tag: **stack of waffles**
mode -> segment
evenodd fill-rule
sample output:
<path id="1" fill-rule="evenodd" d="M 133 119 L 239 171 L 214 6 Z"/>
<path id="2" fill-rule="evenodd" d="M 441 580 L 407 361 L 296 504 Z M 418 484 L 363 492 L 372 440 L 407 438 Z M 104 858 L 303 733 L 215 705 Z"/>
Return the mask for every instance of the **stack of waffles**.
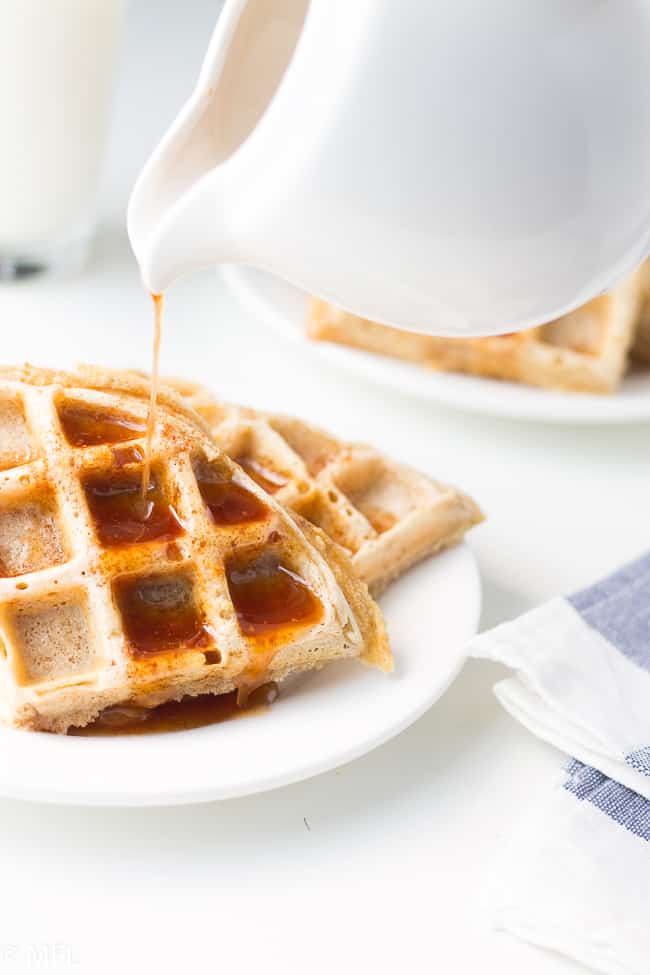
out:
<path id="1" fill-rule="evenodd" d="M 347 553 L 357 573 L 375 595 L 417 561 L 459 542 L 470 528 L 482 520 L 482 513 L 474 501 L 460 490 L 393 461 L 368 445 L 343 443 L 335 437 L 296 418 L 267 413 L 220 402 L 208 390 L 180 380 L 167 380 L 205 421 L 216 444 L 282 505 L 327 533 Z"/>
<path id="2" fill-rule="evenodd" d="M 307 331 L 311 338 L 339 343 L 380 354 L 418 363 L 436 370 L 461 372 L 524 383 L 536 386 L 577 392 L 610 393 L 617 389 L 632 357 L 650 364 L 650 262 L 608 292 L 574 311 L 550 323 L 518 333 L 475 339 L 448 339 L 402 331 L 346 312 L 325 301 L 311 298 L 307 318 Z"/>
<path id="3" fill-rule="evenodd" d="M 17 726 L 55 731 L 86 724 L 106 709 L 126 702 L 147 708 L 188 695 L 239 691 L 338 659 L 355 657 L 389 670 L 391 658 L 379 610 L 342 549 L 309 521 L 291 514 L 215 444 L 202 421 L 182 399 L 167 389 L 160 394 L 149 484 L 145 497 L 141 493 L 149 383 L 131 374 L 106 374 L 92 368 L 73 375 L 28 368 L 0 372 L 0 718 Z"/>

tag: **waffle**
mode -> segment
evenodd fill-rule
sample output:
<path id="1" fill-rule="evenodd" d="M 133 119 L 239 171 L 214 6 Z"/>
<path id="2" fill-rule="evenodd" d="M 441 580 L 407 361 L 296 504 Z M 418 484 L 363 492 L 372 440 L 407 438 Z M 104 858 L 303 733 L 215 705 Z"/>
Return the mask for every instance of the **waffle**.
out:
<path id="1" fill-rule="evenodd" d="M 640 362 L 650 364 L 650 260 L 646 260 L 641 270 L 641 277 L 642 297 L 634 344 L 632 351 L 634 358 Z"/>
<path id="2" fill-rule="evenodd" d="M 336 438 L 295 418 L 265 413 L 219 402 L 205 388 L 179 380 L 167 380 L 206 421 L 217 444 L 278 501 L 323 530 L 348 553 L 357 572 L 375 595 L 414 563 L 461 540 L 468 529 L 482 520 L 483 514 L 473 500 L 455 488 L 432 479 L 404 465 L 395 463 L 370 446 L 340 443 Z"/>
<path id="3" fill-rule="evenodd" d="M 150 707 L 188 695 L 239 691 L 338 659 L 356 657 L 390 670 L 391 659 L 379 611 L 343 553 L 311 524 L 294 519 L 215 446 L 199 418 L 173 392 L 161 392 L 153 449 L 147 516 L 143 521 L 139 488 L 144 449 L 148 383 L 130 374 L 111 374 L 88 368 L 74 375 L 27 368 L 0 372 L 0 718 L 15 726 L 61 732 L 72 726 L 83 726 L 107 708 L 126 703 Z"/>
<path id="4" fill-rule="evenodd" d="M 615 391 L 626 369 L 629 349 L 633 340 L 641 298 L 641 273 L 637 272 L 611 290 L 572 312 L 548 324 L 521 332 L 479 339 L 447 339 L 403 331 L 358 317 L 317 298 L 310 299 L 307 317 L 307 331 L 311 338 L 339 343 L 421 364 L 436 370 L 463 372 L 505 380 L 517 381 L 535 386 L 578 392 L 607 393 Z"/>

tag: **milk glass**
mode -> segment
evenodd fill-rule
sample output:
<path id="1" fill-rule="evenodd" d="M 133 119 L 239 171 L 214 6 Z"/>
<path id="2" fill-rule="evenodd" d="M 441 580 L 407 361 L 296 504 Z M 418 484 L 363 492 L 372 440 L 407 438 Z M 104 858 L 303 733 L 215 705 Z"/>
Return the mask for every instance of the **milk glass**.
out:
<path id="1" fill-rule="evenodd" d="M 125 0 L 0 0 L 0 280 L 43 270 L 68 270 L 80 266 L 86 257 L 96 221 L 99 182 L 112 93 L 117 43 Z"/>

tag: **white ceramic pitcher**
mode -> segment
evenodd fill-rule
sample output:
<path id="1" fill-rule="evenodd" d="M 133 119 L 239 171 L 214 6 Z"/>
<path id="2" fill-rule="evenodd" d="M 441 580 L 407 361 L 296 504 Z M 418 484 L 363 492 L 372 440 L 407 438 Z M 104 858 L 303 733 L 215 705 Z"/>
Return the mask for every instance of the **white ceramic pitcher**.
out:
<path id="1" fill-rule="evenodd" d="M 650 0 L 226 0 L 194 93 L 148 162 L 133 191 L 128 214 L 129 235 L 148 288 L 163 291 L 181 274 L 211 264 L 234 261 L 266 269 L 309 291 L 369 318 L 443 336 L 498 333 L 546 321 L 594 296 L 629 271 L 650 251 Z"/>

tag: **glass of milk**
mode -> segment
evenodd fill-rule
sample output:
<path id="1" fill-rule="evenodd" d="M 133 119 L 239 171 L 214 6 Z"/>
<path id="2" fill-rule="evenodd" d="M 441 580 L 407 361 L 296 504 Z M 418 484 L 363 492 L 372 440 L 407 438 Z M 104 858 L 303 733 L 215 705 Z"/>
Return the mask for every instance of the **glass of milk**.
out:
<path id="1" fill-rule="evenodd" d="M 118 37 L 125 0 L 0 0 L 0 280 L 42 270 L 58 271 L 78 268 L 86 257 L 95 225 L 101 165 L 107 132 Z"/>

